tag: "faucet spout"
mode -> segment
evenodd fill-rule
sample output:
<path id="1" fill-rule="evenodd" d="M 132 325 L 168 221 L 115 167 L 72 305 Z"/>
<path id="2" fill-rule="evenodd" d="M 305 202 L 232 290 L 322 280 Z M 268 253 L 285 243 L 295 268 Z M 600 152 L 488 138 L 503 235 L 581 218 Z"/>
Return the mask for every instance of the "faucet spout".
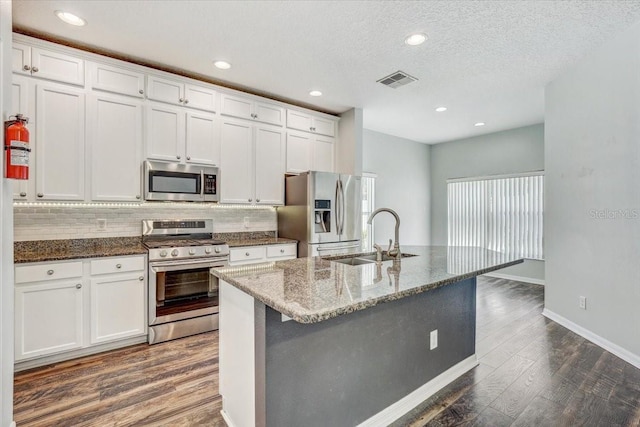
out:
<path id="1" fill-rule="evenodd" d="M 372 212 L 369 217 L 367 221 L 368 224 L 372 224 L 373 219 L 378 213 L 383 212 L 387 212 L 393 215 L 396 221 L 395 226 L 395 239 L 394 248 L 388 251 L 389 256 L 393 256 L 398 260 L 400 260 L 401 256 L 399 242 L 399 233 L 400 219 L 398 214 L 394 210 L 387 208 L 379 208 Z"/>

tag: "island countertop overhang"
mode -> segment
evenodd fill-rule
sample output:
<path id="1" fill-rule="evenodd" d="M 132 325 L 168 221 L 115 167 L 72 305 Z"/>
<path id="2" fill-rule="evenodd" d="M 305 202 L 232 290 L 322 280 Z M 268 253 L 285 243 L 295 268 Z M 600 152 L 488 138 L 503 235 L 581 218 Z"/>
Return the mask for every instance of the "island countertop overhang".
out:
<path id="1" fill-rule="evenodd" d="M 268 306 L 300 323 L 315 323 L 378 305 L 385 302 L 401 299 L 523 262 L 523 259 L 480 248 L 443 246 L 403 246 L 402 251 L 418 256 L 403 258 L 400 262 L 386 261 L 379 265 L 375 263 L 353 266 L 327 260 L 320 257 L 302 258 L 284 261 L 218 269 L 212 270 L 213 274 Z"/>

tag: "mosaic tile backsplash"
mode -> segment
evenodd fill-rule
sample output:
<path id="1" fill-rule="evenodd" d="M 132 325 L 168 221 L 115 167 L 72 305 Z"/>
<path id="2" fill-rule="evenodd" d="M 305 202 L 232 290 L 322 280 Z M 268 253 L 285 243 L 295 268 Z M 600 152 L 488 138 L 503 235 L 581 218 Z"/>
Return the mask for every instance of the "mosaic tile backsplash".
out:
<path id="1" fill-rule="evenodd" d="M 61 203 L 39 204 L 19 203 L 14 206 L 14 241 L 22 241 L 136 236 L 141 236 L 141 220 L 146 219 L 187 219 L 210 218 L 214 220 L 214 233 L 272 231 L 277 230 L 277 215 L 275 209 L 270 207 L 250 207 L 219 205 L 201 205 L 182 203 L 109 204 L 67 204 Z M 99 224 L 106 220 L 105 228 L 101 230 Z"/>

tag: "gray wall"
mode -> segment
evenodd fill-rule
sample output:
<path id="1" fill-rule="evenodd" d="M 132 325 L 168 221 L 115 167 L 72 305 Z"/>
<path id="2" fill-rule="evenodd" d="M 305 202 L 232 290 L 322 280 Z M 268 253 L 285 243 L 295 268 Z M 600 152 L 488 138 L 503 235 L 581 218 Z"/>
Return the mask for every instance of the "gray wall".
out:
<path id="1" fill-rule="evenodd" d="M 447 245 L 447 179 L 526 172 L 544 169 L 544 124 L 529 126 L 475 137 L 433 145 L 431 147 L 430 169 L 431 173 L 431 243 L 435 245 Z M 498 274 L 529 280 L 540 284 L 544 279 L 544 263 L 539 261 L 526 261 L 524 265 L 516 266 L 500 270 Z"/>
<path id="2" fill-rule="evenodd" d="M 545 241 L 547 289 L 545 295 L 545 308 L 555 313 L 620 347 L 640 364 L 640 95 L 640 24 L 601 47 L 546 87 L 545 139 L 546 198 Z M 587 310 L 581 310 L 578 306 L 578 296 L 587 296 Z"/>
<path id="3" fill-rule="evenodd" d="M 363 135 L 363 171 L 378 174 L 376 182 L 376 207 L 387 207 L 396 211 L 401 218 L 400 237 L 400 245 L 430 245 L 430 179 L 429 168 L 430 146 L 413 141 L 365 129 Z M 375 220 L 375 242 L 387 245 L 388 239 L 393 238 L 395 221 L 389 213 L 380 213 Z"/>

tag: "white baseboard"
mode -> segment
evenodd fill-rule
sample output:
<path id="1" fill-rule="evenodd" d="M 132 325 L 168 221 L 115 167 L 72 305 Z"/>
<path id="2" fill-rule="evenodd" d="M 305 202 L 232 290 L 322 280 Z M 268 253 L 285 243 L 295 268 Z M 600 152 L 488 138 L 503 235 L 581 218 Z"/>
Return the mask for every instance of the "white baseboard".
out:
<path id="1" fill-rule="evenodd" d="M 542 313 L 546 317 L 550 319 L 588 340 L 636 367 L 640 369 L 640 356 L 633 353 L 616 344 L 615 344 L 604 338 L 567 319 L 545 308 Z"/>
<path id="2" fill-rule="evenodd" d="M 475 354 L 460 362 L 436 377 L 411 393 L 395 403 L 358 425 L 358 427 L 376 427 L 390 424 L 410 411 L 444 387 L 465 373 L 477 366 L 478 362 Z"/>
<path id="3" fill-rule="evenodd" d="M 545 279 L 538 279 L 521 276 L 510 275 L 506 274 L 498 273 L 490 272 L 492 273 L 487 273 L 482 275 L 484 276 L 503 279 L 516 281 L 534 284 L 541 285 L 545 285 Z"/>
<path id="4" fill-rule="evenodd" d="M 221 410 L 220 413 L 227 426 L 228 427 L 235 427 L 234 423 L 231 420 L 224 410 Z"/>

